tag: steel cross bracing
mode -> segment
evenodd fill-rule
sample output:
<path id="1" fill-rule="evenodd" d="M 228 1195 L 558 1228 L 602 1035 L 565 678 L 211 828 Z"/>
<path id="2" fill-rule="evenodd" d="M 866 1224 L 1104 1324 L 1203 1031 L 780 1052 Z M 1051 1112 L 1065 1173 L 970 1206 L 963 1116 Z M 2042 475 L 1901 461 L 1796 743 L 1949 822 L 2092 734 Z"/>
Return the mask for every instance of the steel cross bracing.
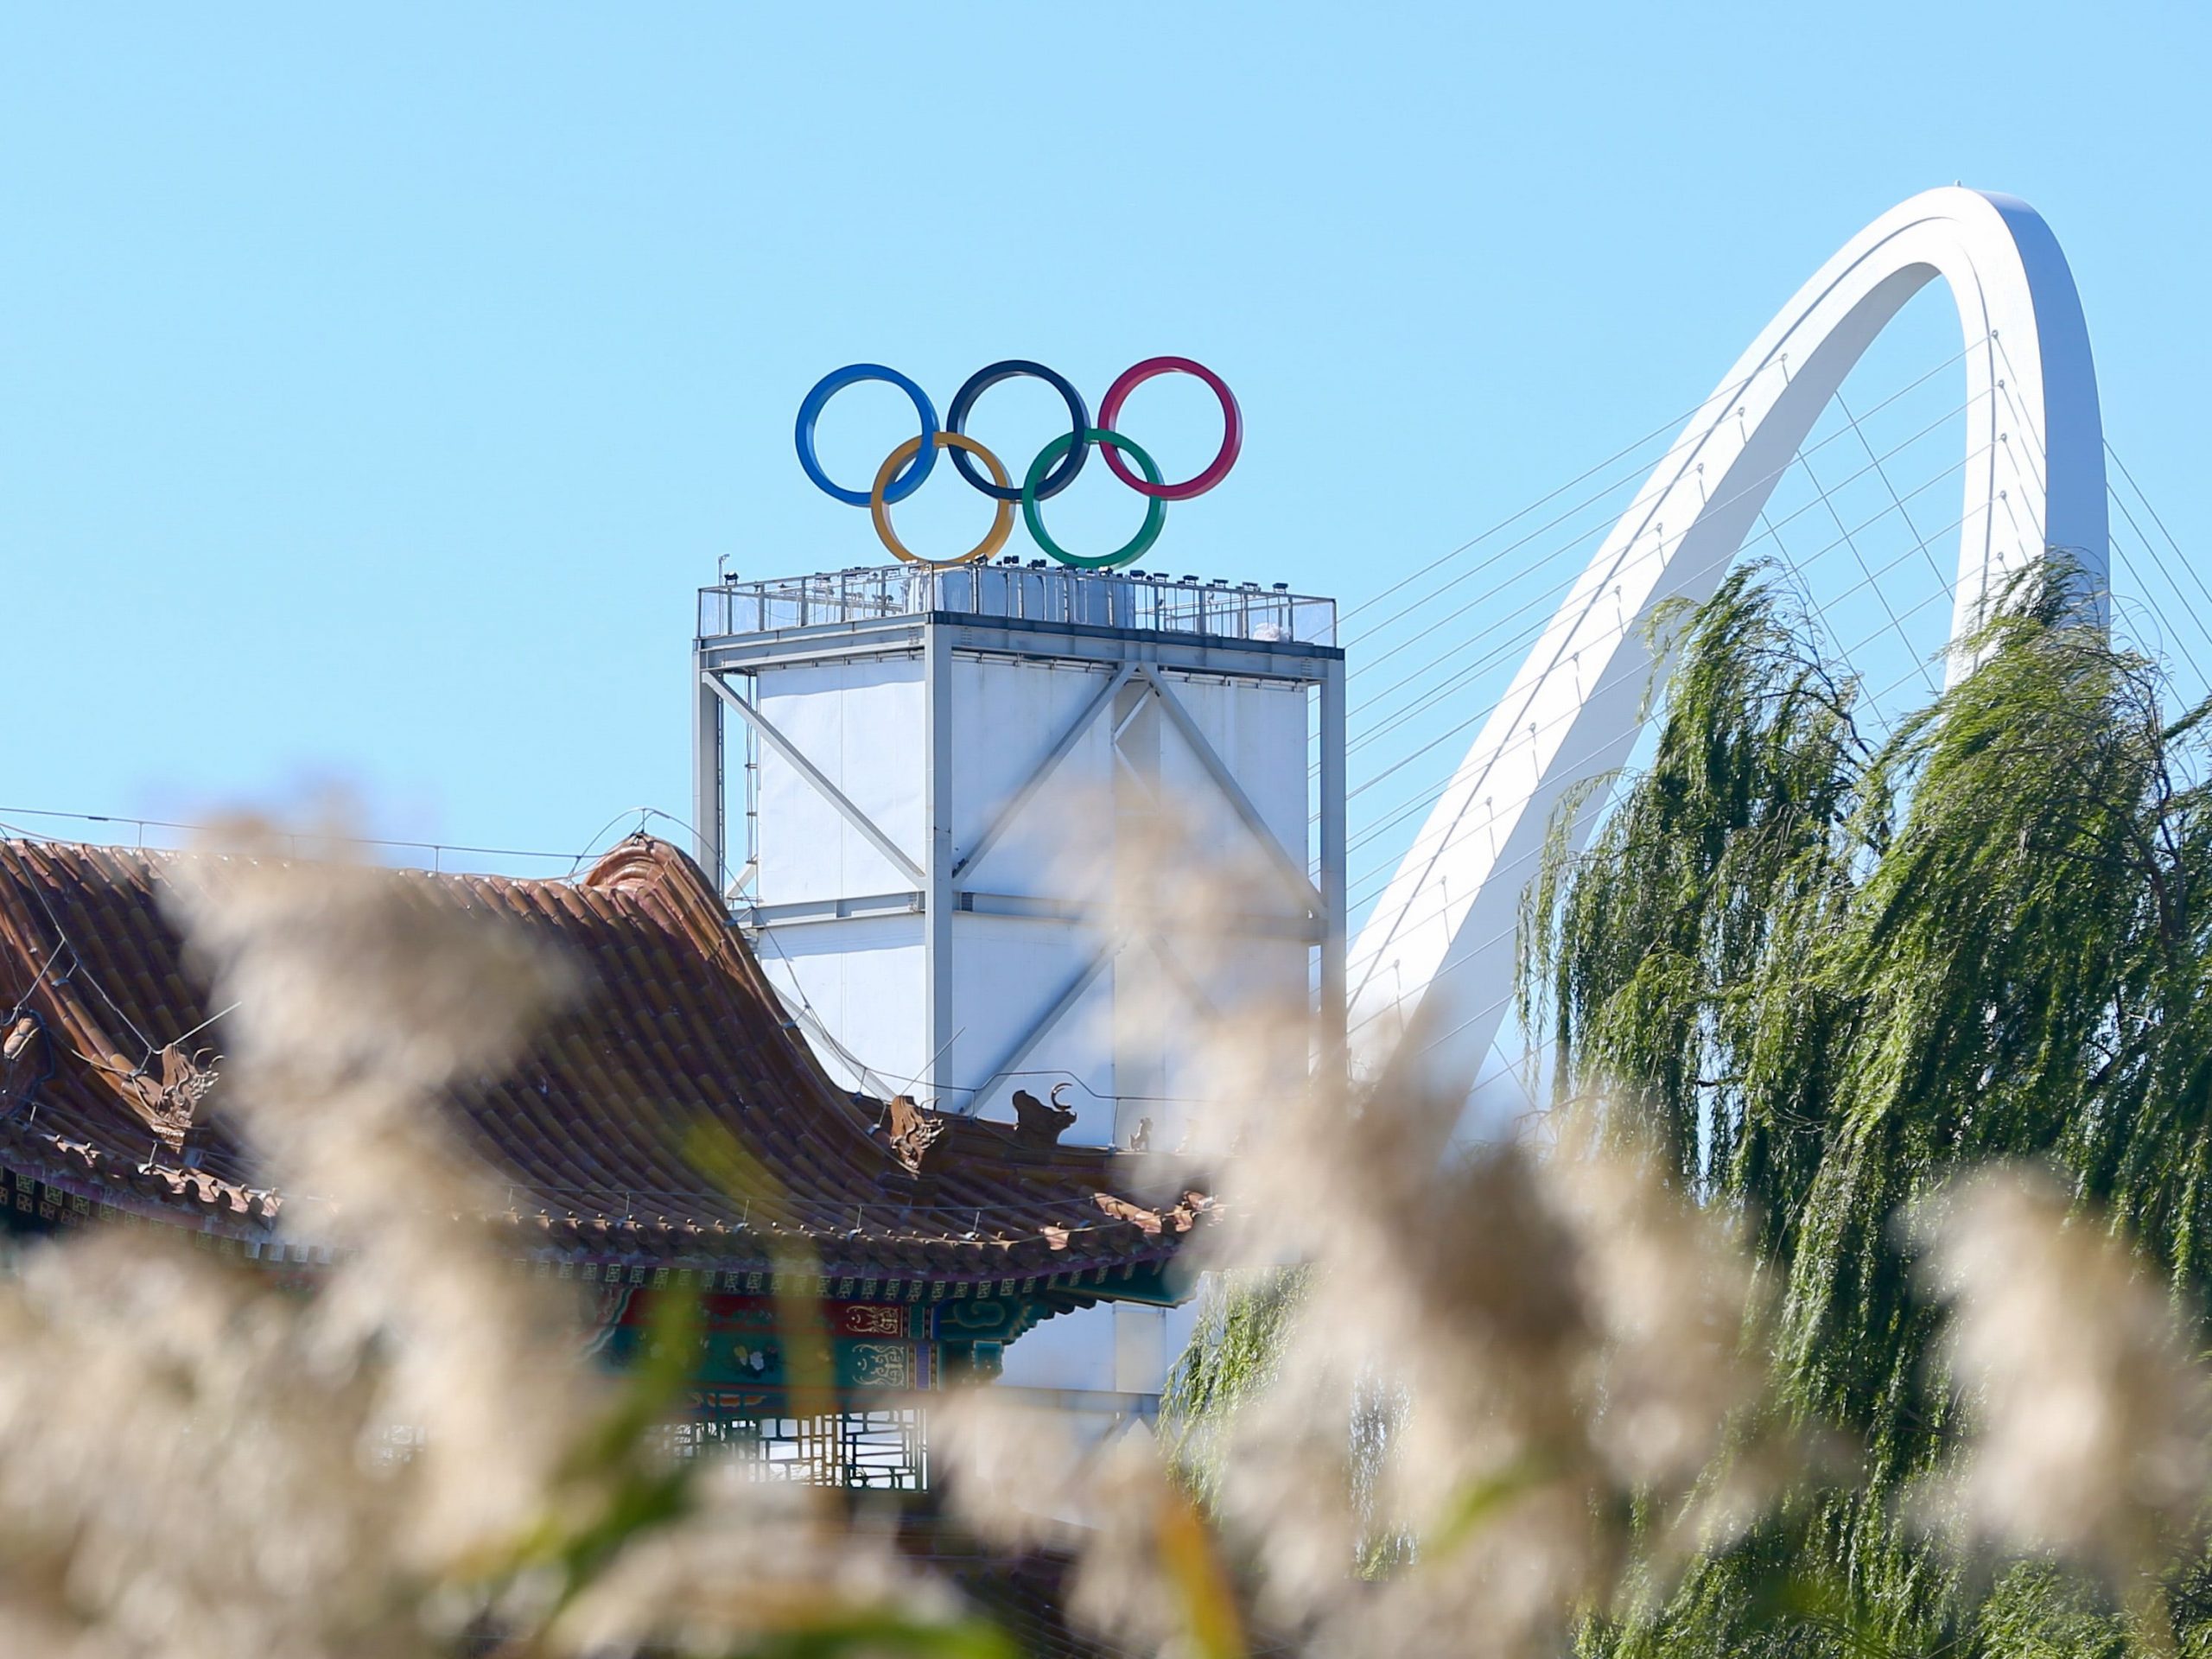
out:
<path id="1" fill-rule="evenodd" d="M 1715 590 L 1815 419 L 1863 353 L 1910 296 L 1941 276 L 1957 306 L 1965 346 L 1967 446 L 1952 638 L 1971 635 L 2009 581 L 2059 550 L 2078 569 L 2083 608 L 2101 626 L 2108 615 L 2107 493 L 2095 375 L 2077 294 L 2057 241 L 2034 210 L 2015 199 L 1956 188 L 1923 193 L 1882 216 L 1845 246 L 1785 306 L 1690 420 L 1554 614 L 1440 796 L 1351 951 L 1349 1038 L 1355 1071 L 1413 1089 L 1463 1094 L 1474 1084 L 1510 1003 L 1518 906 L 1557 811 L 1568 811 L 1567 845 L 1584 845 L 1598 813 L 1591 783 L 1618 768 L 1632 748 L 1654 667 L 1643 623 L 1667 600 L 1703 601 Z M 1952 677 L 1971 664 L 1955 653 Z"/>
<path id="2" fill-rule="evenodd" d="M 779 932 L 797 926 L 896 915 L 923 918 L 928 1065 L 919 1078 L 898 1078 L 867 1053 L 844 1057 L 880 1083 L 907 1084 L 956 1109 L 972 1109 L 1006 1079 L 1025 1070 L 1099 978 L 1129 950 L 1143 950 L 1160 982 L 1194 1008 L 1211 1006 L 1207 993 L 1167 939 L 1129 932 L 1111 898 L 1069 897 L 989 878 L 1010 830 L 1046 795 L 1071 753 L 1106 725 L 1114 760 L 1116 814 L 1140 813 L 1166 743 L 1186 753 L 1274 874 L 1283 908 L 1219 919 L 1239 936 L 1306 945 L 1319 957 L 1313 976 L 1325 1049 L 1342 1045 L 1344 924 L 1344 658 L 1332 645 L 1283 640 L 1178 637 L 1148 631 L 1075 627 L 978 613 L 931 612 L 855 618 L 759 633 L 703 637 L 694 646 L 694 825 L 702 868 L 729 868 L 728 755 L 734 724 L 754 753 L 772 752 L 897 873 L 898 884 L 878 890 L 779 901 L 772 893 L 752 892 L 753 859 L 729 888 L 734 917 L 773 957 Z M 836 768 L 786 733 L 739 683 L 784 669 L 891 659 L 919 659 L 924 703 L 922 844 L 909 846 L 832 779 Z M 1287 847 L 1266 822 L 1230 764 L 1200 728 L 1177 686 L 1209 682 L 1286 683 L 1317 693 L 1321 809 L 1314 845 Z M 950 677 L 956 659 L 1037 659 L 1090 674 L 1096 682 L 1001 797 L 984 803 L 954 800 Z M 963 1027 L 951 964 L 951 930 L 961 915 L 1079 925 L 1091 943 L 1054 982 L 1001 989 L 1003 995 L 1027 995 L 1034 1011 L 1001 1047 L 955 1068 L 938 1063 Z M 810 1009 L 790 1010 L 816 1038 L 835 1039 Z M 1149 1092 L 1122 1078 L 1116 1092 L 1131 1097 Z"/>

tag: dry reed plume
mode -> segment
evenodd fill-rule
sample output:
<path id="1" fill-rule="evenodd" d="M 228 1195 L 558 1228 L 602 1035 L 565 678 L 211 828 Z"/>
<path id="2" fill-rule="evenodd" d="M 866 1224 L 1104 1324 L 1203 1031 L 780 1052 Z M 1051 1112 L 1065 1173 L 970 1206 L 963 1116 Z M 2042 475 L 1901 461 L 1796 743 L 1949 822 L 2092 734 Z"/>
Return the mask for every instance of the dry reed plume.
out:
<path id="1" fill-rule="evenodd" d="M 1180 1658 L 1245 1651 L 1231 1580 L 1276 1649 L 1321 1655 L 1542 1656 L 1569 1652 L 1585 1620 L 1655 1608 L 1700 1554 L 1727 1549 L 1804 1483 L 1853 1479 L 1848 1445 L 1777 1397 L 1769 1294 L 1727 1213 L 1688 1200 L 1623 1114 L 1594 1103 L 1548 1114 L 1539 1142 L 1465 1142 L 1458 1101 L 1389 1097 L 1330 1084 L 1301 1002 L 1259 999 L 1211 1021 L 1191 1075 L 1222 1213 L 1192 1262 L 1222 1277 L 1183 1373 L 1166 1455 L 1141 1431 L 1086 1448 L 1055 1421 L 976 1400 L 950 1446 L 971 1520 L 1011 1545 L 1047 1541 L 1086 1552 L 1071 1611 L 1122 1643 Z M 2065 1550 L 2118 1573 L 2171 1562 L 2203 1501 L 2206 1449 L 2202 1376 L 2181 1357 L 2174 1319 L 2114 1243 L 2042 1187 L 1999 1174 L 1922 1217 L 1929 1283 L 1952 1301 L 1951 1352 L 1980 1410 L 1940 1494 L 1964 1508 L 1980 1536 L 2008 1548 Z M 1275 889 L 1260 864 L 1224 868 L 1223 836 L 1157 820 L 1140 926 L 1167 925 L 1194 971 L 1234 950 L 1236 925 Z M 1189 1493 L 1211 1523 L 1196 1536 L 1179 1523 Z"/>
<path id="2" fill-rule="evenodd" d="M 16 1650 L 78 1659 L 378 1659 L 485 1650 L 518 1655 L 994 1652 L 946 1587 L 925 1580 L 824 1493 L 744 1479 L 733 1464 L 672 1471 L 636 1394 L 584 1362 L 573 1309 L 512 1268 L 472 1220 L 494 1210 L 436 1109 L 442 1090 L 501 1066 L 567 978 L 495 925 L 411 906 L 387 876 L 339 861 L 281 862 L 243 825 L 231 850 L 180 860 L 171 899 L 220 1001 L 239 1004 L 223 1102 L 296 1203 L 293 1224 L 336 1255 L 311 1295 L 279 1292 L 244 1268 L 136 1230 L 33 1246 L 0 1299 L 0 1619 Z M 1070 1614 L 1134 1650 L 1224 1659 L 1265 1639 L 1317 1654 L 1532 1656 L 1567 1651 L 1580 1618 L 1662 1591 L 1683 1561 L 1741 1535 L 1804 1467 L 1802 1442 L 1770 1398 L 1767 1306 L 1728 1217 L 1686 1200 L 1617 1124 L 1554 1122 L 1546 1145 L 1452 1146 L 1457 1103 L 1355 1096 L 1326 1084 L 1301 1001 L 1223 1010 L 1192 1061 L 1194 1156 L 1211 1161 L 1223 1205 L 1198 1265 L 1245 1284 L 1295 1271 L 1264 1358 L 1164 1449 L 1141 1430 L 1086 1444 L 1063 1421 L 973 1395 L 939 1413 L 938 1445 L 962 1514 L 987 1536 L 1077 1554 Z M 2206 1476 L 2204 1396 L 2163 1304 L 2044 1186 L 1993 1177 L 1923 1214 L 1929 1285 L 1954 1305 L 1949 1354 L 1979 1414 L 1948 1499 L 1974 1532 L 2139 1573 L 2190 1534 Z M 1172 923 L 1176 948 L 1199 970 L 1274 880 L 1163 829 L 1137 925 Z"/>
<path id="3" fill-rule="evenodd" d="M 957 1613 L 950 1596 L 898 1567 L 887 1539 L 851 1530 L 823 1493 L 671 1469 L 639 1402 L 585 1362 L 574 1308 L 496 1253 L 474 1219 L 496 1210 L 435 1106 L 441 1089 L 504 1065 L 534 1019 L 568 988 L 566 973 L 493 920 L 421 907 L 386 874 L 342 861 L 279 861 L 271 839 L 241 823 L 224 850 L 178 860 L 168 898 L 219 998 L 239 1005 L 223 1098 L 278 1184 L 306 1198 L 287 1210 L 302 1236 L 335 1253 L 311 1295 L 281 1293 L 249 1269 L 148 1231 L 99 1233 L 30 1249 L 0 1297 L 0 1618 L 13 1651 L 84 1659 L 385 1658 L 464 1652 L 619 1655 L 640 1649 L 715 1655 L 860 1627 L 879 1631 L 853 1651 L 900 1651 L 899 1630 L 944 1627 Z"/>

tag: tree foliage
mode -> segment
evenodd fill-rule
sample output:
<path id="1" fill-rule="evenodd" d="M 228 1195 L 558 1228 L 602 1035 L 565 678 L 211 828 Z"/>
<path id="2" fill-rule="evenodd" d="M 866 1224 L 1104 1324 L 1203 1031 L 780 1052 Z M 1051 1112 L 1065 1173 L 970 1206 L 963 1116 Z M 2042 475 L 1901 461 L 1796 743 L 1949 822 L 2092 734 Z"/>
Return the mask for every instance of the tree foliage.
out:
<path id="1" fill-rule="evenodd" d="M 1274 1377 L 1287 1325 L 1304 1297 L 1307 1274 L 1302 1268 L 1290 1268 L 1251 1274 L 1212 1275 L 1201 1287 L 1198 1321 L 1188 1343 L 1166 1377 L 1161 1405 L 1177 1465 L 1197 1495 L 1210 1503 L 1218 1497 L 1222 1449 L 1213 1431 Z"/>
<path id="2" fill-rule="evenodd" d="M 2212 830 L 2203 705 L 2178 713 L 2158 664 L 2114 647 L 2084 616 L 2077 573 L 2057 557 L 2005 594 L 1942 695 L 1877 741 L 1860 682 L 1824 652 L 1817 630 L 1757 565 L 1736 573 L 1708 603 L 1663 613 L 1654 749 L 1578 852 L 1567 833 L 1591 792 L 1563 808 L 1521 918 L 1520 1011 L 1559 1104 L 1659 1161 L 1681 1195 L 1735 1223 L 1777 1304 L 1768 1402 L 1804 1444 L 1841 1448 L 1764 1502 L 1749 1529 L 1725 1533 L 1685 1569 L 1656 1548 L 1640 1596 L 1591 1609 L 1580 1643 L 1586 1656 L 2122 1655 L 2212 1650 L 2212 1563 L 2131 1554 L 2124 1572 L 1974 1548 L 1953 1477 L 1974 1424 L 1930 1274 L 1906 1224 L 1980 1166 L 2027 1163 L 2051 1172 L 2088 1261 L 2104 1230 L 2124 1244 L 2118 1281 L 2193 1323 L 2211 1281 Z M 1277 1280 L 1220 1296 L 1181 1365 L 1168 1403 L 1186 1452 L 1219 1445 L 1204 1431 L 1272 1374 L 1305 1288 Z M 2051 1317 L 2015 1350 L 2014 1384 L 2033 1354 L 2068 1356 L 2079 1314 Z M 1758 1471 L 1725 1452 L 1707 1491 Z M 1643 1504 L 1655 1542 L 1669 1519 Z"/>
<path id="3" fill-rule="evenodd" d="M 2168 687 L 2155 664 L 2113 648 L 2080 617 L 2071 572 L 2057 565 L 2020 586 L 1969 649 L 1979 665 L 1878 745 L 1863 734 L 1861 690 L 1755 569 L 1739 572 L 1696 612 L 1662 620 L 1677 629 L 1655 755 L 1579 855 L 1560 830 L 1523 911 L 1522 992 L 1524 1022 L 1554 1046 L 1553 1084 L 1562 1096 L 1600 1095 L 1618 1120 L 1661 1138 L 1685 1190 L 1741 1214 L 1783 1298 L 1777 1382 L 1805 1420 L 1843 1427 L 1865 1447 L 1864 1471 L 1697 1576 L 1649 1634 L 1744 1633 L 1748 1591 L 1781 1561 L 1830 1609 L 1795 1621 L 1799 1637 L 1836 1618 L 1835 1645 L 1907 1649 L 1960 1637 L 2024 1653 L 2038 1580 L 1981 1597 L 1906 1522 L 1909 1489 L 1938 1465 L 1955 1428 L 1952 1391 L 1929 1356 L 1936 1311 L 1917 1294 L 1898 1217 L 1967 1167 L 1994 1159 L 2038 1159 L 2058 1168 L 2080 1208 L 2128 1232 L 2181 1306 L 2194 1307 L 2207 1284 L 2212 1064 L 2212 823 L 2204 782 L 2203 707 L 2167 718 Z"/>

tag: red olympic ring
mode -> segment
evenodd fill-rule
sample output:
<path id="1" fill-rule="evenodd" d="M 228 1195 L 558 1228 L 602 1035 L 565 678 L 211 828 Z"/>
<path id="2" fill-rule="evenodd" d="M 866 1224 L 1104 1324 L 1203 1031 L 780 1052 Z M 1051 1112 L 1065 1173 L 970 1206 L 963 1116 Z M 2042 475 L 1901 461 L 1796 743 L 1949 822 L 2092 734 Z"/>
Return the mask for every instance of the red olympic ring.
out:
<path id="1" fill-rule="evenodd" d="M 1241 410 L 1228 385 L 1213 372 L 1192 359 L 1177 356 L 1160 356 L 1146 359 L 1130 367 L 1113 382 L 1099 408 L 1096 423 L 1102 429 L 1117 429 L 1117 417 L 1128 396 L 1144 382 L 1166 372 L 1182 372 L 1199 378 L 1213 391 L 1222 407 L 1224 426 L 1224 440 L 1213 461 L 1198 475 L 1179 484 L 1154 484 L 1136 475 L 1119 452 L 1103 445 L 1106 464 L 1122 481 L 1143 496 L 1166 501 L 1185 500 L 1206 493 L 1220 482 L 1235 464 L 1241 450 L 1243 430 Z"/>

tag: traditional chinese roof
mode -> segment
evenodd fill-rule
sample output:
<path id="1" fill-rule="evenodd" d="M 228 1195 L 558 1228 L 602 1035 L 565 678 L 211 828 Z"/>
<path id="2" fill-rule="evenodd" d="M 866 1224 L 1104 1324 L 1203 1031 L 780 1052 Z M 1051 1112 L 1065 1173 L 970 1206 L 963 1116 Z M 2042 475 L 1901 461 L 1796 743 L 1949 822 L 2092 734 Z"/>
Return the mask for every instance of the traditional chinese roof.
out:
<path id="1" fill-rule="evenodd" d="M 721 1269 L 774 1268 L 803 1241 L 825 1275 L 1039 1286 L 1108 1296 L 1141 1274 L 1153 1282 L 1208 1204 L 1194 1192 L 1162 1205 L 1130 1154 L 1037 1144 L 1035 1133 L 845 1094 L 822 1072 L 700 869 L 668 843 L 637 836 L 574 881 L 397 872 L 417 901 L 498 918 L 537 936 L 582 970 L 580 999 L 547 1024 L 510 1073 L 445 1103 L 523 1250 L 545 1260 Z M 0 1169 L 97 1205 L 253 1243 L 269 1239 L 288 1200 L 256 1167 L 223 1113 L 224 1019 L 186 969 L 181 942 L 156 899 L 170 854 L 17 840 L 0 846 Z M 735 1195 L 695 1161 L 702 1128 L 725 1132 L 760 1173 Z M 288 1233 L 312 1236 L 312 1211 L 296 1198 Z"/>

